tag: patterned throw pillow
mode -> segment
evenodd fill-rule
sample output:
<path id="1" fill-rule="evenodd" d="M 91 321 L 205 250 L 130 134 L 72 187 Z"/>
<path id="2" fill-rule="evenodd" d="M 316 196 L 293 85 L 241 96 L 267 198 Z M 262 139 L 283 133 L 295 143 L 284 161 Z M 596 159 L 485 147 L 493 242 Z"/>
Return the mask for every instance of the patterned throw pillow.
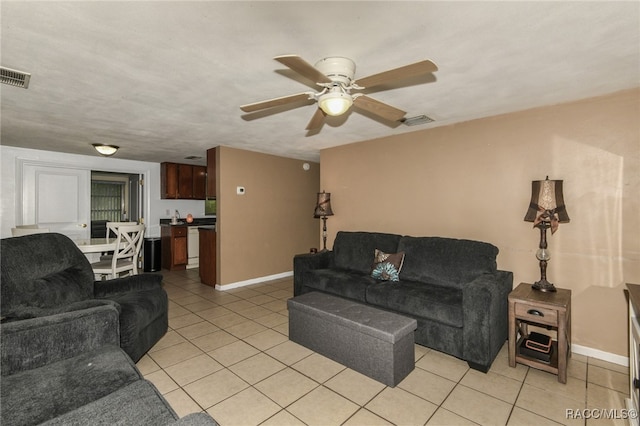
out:
<path id="1" fill-rule="evenodd" d="M 399 281 L 399 276 L 404 260 L 405 252 L 393 253 L 391 254 L 385 253 L 375 248 L 374 261 L 372 269 L 371 276 L 376 279 L 388 281 Z"/>

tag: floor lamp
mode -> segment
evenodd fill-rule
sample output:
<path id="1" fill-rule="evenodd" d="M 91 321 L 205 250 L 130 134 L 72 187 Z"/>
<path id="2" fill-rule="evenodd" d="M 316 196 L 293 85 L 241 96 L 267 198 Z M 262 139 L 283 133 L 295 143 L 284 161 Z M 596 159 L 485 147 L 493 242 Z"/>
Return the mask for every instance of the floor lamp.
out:
<path id="1" fill-rule="evenodd" d="M 334 215 L 331 206 L 330 193 L 322 192 L 317 194 L 317 201 L 314 213 L 314 218 L 321 218 L 323 221 L 323 230 L 322 234 L 323 240 L 323 248 L 320 252 L 324 252 L 328 251 L 326 247 L 327 233 L 326 221 L 328 216 Z"/>
<path id="2" fill-rule="evenodd" d="M 539 248 L 536 253 L 536 256 L 539 261 L 541 276 L 540 280 L 534 283 L 532 288 L 543 292 L 553 292 L 557 291 L 554 285 L 547 280 L 546 275 L 547 264 L 550 259 L 550 254 L 547 248 L 546 230 L 550 228 L 553 235 L 558 228 L 560 223 L 566 223 L 570 221 L 563 199 L 563 180 L 549 180 L 548 175 L 544 181 L 532 181 L 532 192 L 530 204 L 524 219 L 525 221 L 532 222 L 534 227 L 540 229 L 540 237 Z"/>

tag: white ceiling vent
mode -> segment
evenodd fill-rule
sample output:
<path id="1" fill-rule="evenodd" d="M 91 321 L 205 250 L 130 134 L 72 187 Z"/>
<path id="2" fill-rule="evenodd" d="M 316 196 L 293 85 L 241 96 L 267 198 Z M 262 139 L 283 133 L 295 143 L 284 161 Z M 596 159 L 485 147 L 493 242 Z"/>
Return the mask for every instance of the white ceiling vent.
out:
<path id="1" fill-rule="evenodd" d="M 31 74 L 24 72 L 15 70 L 0 66 L 0 83 L 6 84 L 27 89 L 30 81 Z"/>

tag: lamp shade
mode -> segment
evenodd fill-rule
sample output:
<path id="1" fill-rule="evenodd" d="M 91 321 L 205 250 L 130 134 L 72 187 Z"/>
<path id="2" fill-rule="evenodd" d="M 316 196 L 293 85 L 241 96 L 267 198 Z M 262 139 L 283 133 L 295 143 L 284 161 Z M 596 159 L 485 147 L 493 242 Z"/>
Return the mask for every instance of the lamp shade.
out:
<path id="1" fill-rule="evenodd" d="M 563 180 L 549 180 L 547 176 L 546 180 L 532 181 L 532 191 L 531 200 L 527 211 L 524 220 L 530 222 L 536 222 L 540 220 L 540 216 L 545 215 L 550 216 L 548 220 L 556 220 L 560 223 L 566 223 L 570 221 L 563 198 Z"/>
<path id="2" fill-rule="evenodd" d="M 339 87 L 331 89 L 328 93 L 321 95 L 318 100 L 319 107 L 328 115 L 333 116 L 338 116 L 346 112 L 351 107 L 353 100 L 350 94 L 341 91 Z"/>
<path id="3" fill-rule="evenodd" d="M 323 217 L 335 215 L 334 214 L 331 207 L 331 202 L 330 198 L 331 194 L 323 191 L 323 192 L 317 194 L 317 202 L 314 213 L 314 217 L 317 218 Z"/>
<path id="4" fill-rule="evenodd" d="M 110 156 L 115 154 L 119 148 L 119 147 L 114 145 L 96 144 L 92 144 L 94 148 L 95 148 L 97 152 L 104 156 Z"/>

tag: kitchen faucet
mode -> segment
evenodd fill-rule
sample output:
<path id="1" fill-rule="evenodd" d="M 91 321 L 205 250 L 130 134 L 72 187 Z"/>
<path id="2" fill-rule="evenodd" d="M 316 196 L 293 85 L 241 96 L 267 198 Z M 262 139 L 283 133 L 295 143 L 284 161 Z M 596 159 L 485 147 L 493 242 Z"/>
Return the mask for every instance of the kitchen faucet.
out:
<path id="1" fill-rule="evenodd" d="M 176 220 L 179 219 L 180 219 L 180 215 L 178 210 L 176 208 L 175 213 Z"/>

